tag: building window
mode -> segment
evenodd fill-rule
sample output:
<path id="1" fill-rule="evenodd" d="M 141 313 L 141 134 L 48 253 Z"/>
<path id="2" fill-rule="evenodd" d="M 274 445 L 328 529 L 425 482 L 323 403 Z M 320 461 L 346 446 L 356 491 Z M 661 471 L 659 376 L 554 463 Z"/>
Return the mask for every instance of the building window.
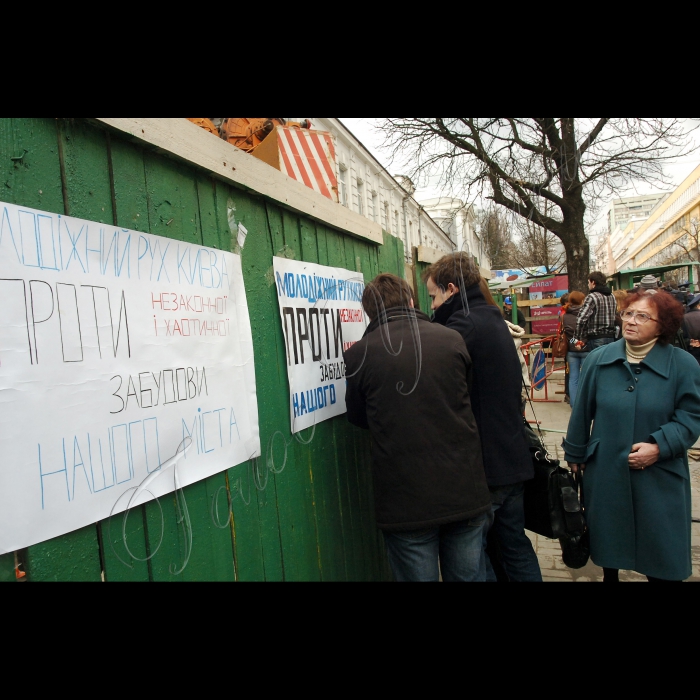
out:
<path id="1" fill-rule="evenodd" d="M 378 215 L 377 211 L 378 201 L 378 196 L 376 191 L 373 191 L 371 195 L 371 210 L 370 217 L 373 221 L 377 222 Z"/>
<path id="2" fill-rule="evenodd" d="M 389 206 L 388 202 L 384 202 L 384 219 L 383 224 L 384 228 L 388 233 L 389 231 L 390 221 L 389 210 Z"/>
<path id="3" fill-rule="evenodd" d="M 398 210 L 395 210 L 394 213 L 393 235 L 397 237 L 399 237 L 400 232 L 399 225 L 399 214 Z"/>
<path id="4" fill-rule="evenodd" d="M 346 170 L 343 166 L 339 166 L 339 187 L 340 203 L 344 206 L 348 207 L 347 192 Z"/>
<path id="5" fill-rule="evenodd" d="M 359 177 L 357 180 L 357 211 L 360 215 L 364 215 L 364 208 L 363 204 L 364 194 L 363 182 Z"/>
<path id="6" fill-rule="evenodd" d="M 409 247 L 413 245 L 413 222 L 409 220 L 408 227 L 409 225 L 408 247 L 409 245 Z"/>

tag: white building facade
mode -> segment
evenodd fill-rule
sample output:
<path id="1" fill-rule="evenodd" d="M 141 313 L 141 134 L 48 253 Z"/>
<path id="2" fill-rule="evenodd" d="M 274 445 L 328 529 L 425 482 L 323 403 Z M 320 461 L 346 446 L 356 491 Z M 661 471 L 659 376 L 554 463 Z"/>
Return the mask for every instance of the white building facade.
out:
<path id="1" fill-rule="evenodd" d="M 461 199 L 448 197 L 441 197 L 419 201 L 421 206 L 450 238 L 457 250 L 466 252 L 474 258 L 478 265 L 485 268 L 490 268 L 486 246 L 477 232 L 475 211 L 472 205 L 466 205 Z"/>
<path id="2" fill-rule="evenodd" d="M 379 224 L 388 233 L 403 240 L 406 262 L 412 261 L 412 249 L 421 247 L 432 251 L 431 258 L 459 250 L 465 250 L 476 258 L 481 268 L 490 269 L 490 263 L 474 230 L 474 215 L 471 208 L 466 209 L 460 199 L 442 198 L 419 203 L 414 198 L 415 187 L 409 178 L 398 175 L 393 177 L 348 129 L 337 118 L 311 118 L 313 128 L 330 132 L 333 138 L 336 152 L 337 174 L 340 204 Z"/>

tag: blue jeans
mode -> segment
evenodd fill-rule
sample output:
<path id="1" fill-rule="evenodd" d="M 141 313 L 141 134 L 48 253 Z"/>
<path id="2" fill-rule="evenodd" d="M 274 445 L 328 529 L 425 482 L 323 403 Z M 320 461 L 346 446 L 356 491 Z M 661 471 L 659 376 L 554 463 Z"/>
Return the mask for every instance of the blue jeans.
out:
<path id="1" fill-rule="evenodd" d="M 567 356 L 569 367 L 569 385 L 570 407 L 573 410 L 577 394 L 581 369 L 584 362 L 590 353 L 569 352 Z"/>
<path id="2" fill-rule="evenodd" d="M 396 581 L 438 581 L 440 571 L 443 581 L 485 581 L 485 557 L 482 543 L 488 520 L 488 514 L 483 514 L 469 520 L 461 521 L 423 530 L 403 532 L 383 532 L 387 549 L 388 559 Z M 438 558 L 440 566 L 438 570 Z"/>
<path id="3" fill-rule="evenodd" d="M 492 503 L 491 523 L 498 547 L 500 563 L 510 581 L 523 582 L 541 582 L 542 578 L 538 560 L 531 543 L 524 530 L 524 481 L 514 484 L 490 488 Z M 486 581 L 496 581 L 496 576 L 488 556 L 486 556 Z M 483 542 L 484 551 L 486 548 L 486 537 L 490 528 L 485 528 Z"/>
<path id="4" fill-rule="evenodd" d="M 591 350 L 599 347 L 603 345 L 615 342 L 615 338 L 605 337 L 603 338 L 594 338 L 588 340 L 588 344 Z"/>

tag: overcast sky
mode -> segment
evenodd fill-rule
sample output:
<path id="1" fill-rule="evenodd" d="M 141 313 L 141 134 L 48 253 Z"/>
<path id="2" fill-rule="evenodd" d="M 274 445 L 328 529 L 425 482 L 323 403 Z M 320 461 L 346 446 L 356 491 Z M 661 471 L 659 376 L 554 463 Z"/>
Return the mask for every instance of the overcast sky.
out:
<path id="1" fill-rule="evenodd" d="M 380 162 L 393 174 L 398 174 L 396 165 L 390 165 L 390 158 L 388 152 L 381 150 L 382 136 L 376 132 L 374 125 L 380 120 L 376 118 L 340 118 L 347 127 Z M 700 151 L 683 158 L 665 164 L 665 171 L 675 188 L 700 162 Z M 624 194 L 626 196 L 632 196 L 636 194 L 648 194 L 658 190 L 644 182 L 637 182 L 632 184 Z M 419 187 L 414 196 L 418 201 L 448 193 L 441 192 L 433 187 Z M 601 217 L 590 227 L 590 231 L 596 231 L 602 222 L 602 212 L 604 206 L 601 210 Z"/>

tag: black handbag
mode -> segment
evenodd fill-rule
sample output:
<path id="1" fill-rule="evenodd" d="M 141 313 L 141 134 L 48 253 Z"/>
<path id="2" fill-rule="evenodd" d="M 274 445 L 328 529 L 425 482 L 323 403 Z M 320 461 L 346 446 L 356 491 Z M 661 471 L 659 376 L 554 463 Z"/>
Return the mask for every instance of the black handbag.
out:
<path id="1" fill-rule="evenodd" d="M 559 473 L 555 474 L 550 481 L 551 486 L 550 493 L 551 497 L 553 530 L 561 545 L 563 562 L 568 568 L 579 569 L 587 564 L 590 554 L 589 532 L 585 521 L 583 501 L 583 483 L 580 472 L 573 474 L 567 470 L 563 470 L 563 474 Z M 581 495 L 579 500 L 579 490 Z"/>
<path id="2" fill-rule="evenodd" d="M 583 496 L 582 482 L 579 477 L 560 465 L 559 461 L 549 455 L 541 440 L 524 419 L 524 430 L 531 454 L 535 473 L 534 478 L 525 483 L 524 498 L 525 528 L 550 539 L 559 539 L 562 551 L 562 559 L 567 567 L 577 569 L 586 565 L 590 554 L 589 535 L 585 520 L 582 502 L 579 498 L 579 490 Z"/>

